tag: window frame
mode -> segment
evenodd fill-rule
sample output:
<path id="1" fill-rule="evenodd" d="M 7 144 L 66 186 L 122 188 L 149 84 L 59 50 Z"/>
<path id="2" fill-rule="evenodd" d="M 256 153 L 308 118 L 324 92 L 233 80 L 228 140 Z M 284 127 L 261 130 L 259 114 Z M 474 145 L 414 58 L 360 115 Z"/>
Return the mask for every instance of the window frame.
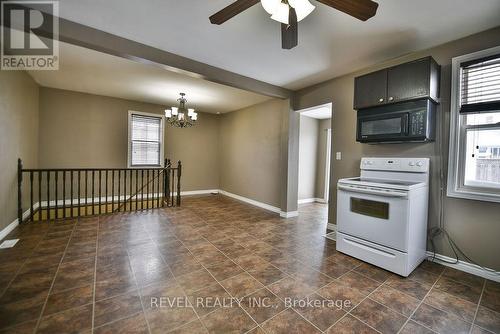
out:
<path id="1" fill-rule="evenodd" d="M 163 166 L 164 156 L 164 138 L 165 140 L 164 131 L 165 117 L 161 114 L 151 113 L 129 110 L 128 113 L 128 138 L 127 147 L 128 145 L 127 164 L 128 168 L 134 169 L 149 168 L 157 168 Z M 132 116 L 136 115 L 148 117 L 152 117 L 160 119 L 160 151 L 159 164 L 145 165 L 132 165 Z"/>
<path id="2" fill-rule="evenodd" d="M 465 185 L 466 151 L 466 130 L 472 128 L 478 129 L 489 128 L 500 128 L 500 126 L 494 124 L 474 126 L 468 125 L 462 119 L 468 116 L 465 114 L 460 115 L 461 99 L 461 75 L 462 73 L 461 64 L 465 62 L 500 54 L 500 46 L 453 58 L 452 63 L 451 99 L 450 122 L 450 134 L 449 149 L 447 191 L 447 196 L 449 197 L 500 203 L 500 191 L 493 188 Z"/>

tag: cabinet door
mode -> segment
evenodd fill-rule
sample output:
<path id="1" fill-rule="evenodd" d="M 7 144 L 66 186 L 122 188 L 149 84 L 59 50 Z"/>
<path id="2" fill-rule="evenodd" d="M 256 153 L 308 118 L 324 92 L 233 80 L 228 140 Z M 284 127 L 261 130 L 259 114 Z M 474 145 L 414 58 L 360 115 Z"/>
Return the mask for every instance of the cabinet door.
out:
<path id="1" fill-rule="evenodd" d="M 425 58 L 420 60 L 403 64 L 392 68 L 388 69 L 388 103 L 407 100 L 422 97 L 429 96 L 430 82 L 430 58 Z"/>
<path id="2" fill-rule="evenodd" d="M 354 109 L 358 110 L 364 108 L 383 104 L 387 102 L 387 70 L 384 70 L 372 73 L 356 78 L 355 81 Z"/>

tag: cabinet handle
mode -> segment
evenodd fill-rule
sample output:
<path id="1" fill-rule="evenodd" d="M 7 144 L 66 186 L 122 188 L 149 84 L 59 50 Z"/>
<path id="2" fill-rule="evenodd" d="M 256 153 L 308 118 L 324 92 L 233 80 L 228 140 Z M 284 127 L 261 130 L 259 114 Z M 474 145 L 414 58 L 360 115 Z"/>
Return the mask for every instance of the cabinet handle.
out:
<path id="1" fill-rule="evenodd" d="M 389 101 L 393 101 L 394 99 L 394 97 L 389 97 Z"/>
<path id="2" fill-rule="evenodd" d="M 380 98 L 379 101 L 380 103 L 384 102 L 384 98 Z"/>

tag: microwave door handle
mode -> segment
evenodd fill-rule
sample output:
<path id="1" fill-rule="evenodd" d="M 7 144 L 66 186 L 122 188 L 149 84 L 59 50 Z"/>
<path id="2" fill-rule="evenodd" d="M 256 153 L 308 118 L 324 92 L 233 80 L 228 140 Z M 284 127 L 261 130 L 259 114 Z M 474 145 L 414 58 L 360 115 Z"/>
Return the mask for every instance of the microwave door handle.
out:
<path id="1" fill-rule="evenodd" d="M 403 131 L 404 135 L 408 135 L 409 133 L 409 114 L 407 113 L 405 113 L 403 119 Z"/>
<path id="2" fill-rule="evenodd" d="M 338 185 L 338 189 L 341 190 L 352 192 L 362 193 L 365 194 L 378 195 L 386 197 L 392 197 L 407 198 L 408 194 L 407 193 L 399 192 L 388 192 L 380 190 L 371 189 L 367 189 L 351 187 L 342 185 Z"/>

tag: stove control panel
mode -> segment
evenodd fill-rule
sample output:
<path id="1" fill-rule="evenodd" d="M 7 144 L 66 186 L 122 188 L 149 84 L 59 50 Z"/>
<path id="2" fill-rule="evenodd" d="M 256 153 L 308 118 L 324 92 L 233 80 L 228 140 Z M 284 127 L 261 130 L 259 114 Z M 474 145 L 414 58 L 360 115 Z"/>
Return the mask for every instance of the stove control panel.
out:
<path id="1" fill-rule="evenodd" d="M 360 168 L 363 170 L 394 171 L 408 172 L 425 173 L 429 171 L 430 158 L 362 158 Z"/>

